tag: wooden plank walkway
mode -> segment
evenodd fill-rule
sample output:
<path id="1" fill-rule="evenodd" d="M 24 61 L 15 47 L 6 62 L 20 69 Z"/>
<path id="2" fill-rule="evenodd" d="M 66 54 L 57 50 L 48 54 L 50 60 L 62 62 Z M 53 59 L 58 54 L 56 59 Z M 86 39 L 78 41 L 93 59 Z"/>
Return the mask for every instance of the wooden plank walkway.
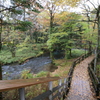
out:
<path id="1" fill-rule="evenodd" d="M 67 97 L 68 98 L 64 100 L 96 100 L 94 96 L 93 97 L 93 92 L 91 90 L 90 82 L 90 78 L 88 72 L 88 63 L 89 63 L 93 60 L 94 56 L 93 54 L 92 56 L 90 56 L 81 62 L 80 64 L 76 65 L 75 70 L 74 69 L 71 85 L 71 89 L 70 87 L 69 93 Z"/>

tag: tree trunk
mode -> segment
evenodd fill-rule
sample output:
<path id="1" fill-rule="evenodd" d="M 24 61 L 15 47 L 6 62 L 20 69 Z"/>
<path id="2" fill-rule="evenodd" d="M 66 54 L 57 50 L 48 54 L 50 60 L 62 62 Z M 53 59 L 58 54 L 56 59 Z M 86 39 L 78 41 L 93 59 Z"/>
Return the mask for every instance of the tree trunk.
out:
<path id="1" fill-rule="evenodd" d="M 2 30 L 2 19 L 0 19 L 1 22 L 0 23 L 1 24 L 0 29 L 0 51 L 2 48 L 2 42 L 1 38 Z"/>
<path id="2" fill-rule="evenodd" d="M 97 47 L 97 52 L 99 50 L 100 44 L 100 5 L 99 5 L 97 13 L 98 23 L 98 34 Z"/>
<path id="3" fill-rule="evenodd" d="M 16 52 L 15 49 L 12 49 L 11 51 L 12 57 L 15 57 L 16 56 Z"/>
<path id="4" fill-rule="evenodd" d="M 15 52 L 12 52 L 12 57 L 15 57 Z"/>
<path id="5" fill-rule="evenodd" d="M 2 62 L 0 62 L 0 80 L 2 80 Z"/>
<path id="6" fill-rule="evenodd" d="M 50 57 L 52 60 L 53 62 L 54 58 L 52 51 L 50 51 Z"/>
<path id="7" fill-rule="evenodd" d="M 67 58 L 68 54 L 67 49 L 65 49 L 65 59 L 67 62 Z"/>
<path id="8" fill-rule="evenodd" d="M 12 57 L 15 57 L 16 55 L 16 48 L 17 47 L 13 46 L 11 48 L 10 46 L 10 51 L 12 55 Z M 13 45 L 15 45 L 14 43 Z"/>
<path id="9" fill-rule="evenodd" d="M 72 56 L 71 49 L 69 49 L 69 54 L 71 58 Z"/>
<path id="10" fill-rule="evenodd" d="M 1 23 L 0 21 L 1 26 L 0 27 L 0 52 L 2 48 L 2 42 L 1 38 L 2 30 L 2 19 L 0 19 Z M 0 61 L 0 80 L 2 80 L 2 63 Z M 2 92 L 0 92 L 0 100 L 2 100 Z"/>
<path id="11" fill-rule="evenodd" d="M 89 42 L 89 47 L 88 52 L 91 52 L 92 50 L 91 44 L 92 44 L 90 40 Z"/>
<path id="12" fill-rule="evenodd" d="M 53 26 L 53 22 L 54 18 L 52 10 L 50 10 L 50 34 L 52 34 Z"/>
<path id="13" fill-rule="evenodd" d="M 98 51 L 97 47 L 95 50 L 95 54 L 94 65 L 94 71 L 96 74 L 96 70 L 97 62 L 97 49 Z"/>
<path id="14" fill-rule="evenodd" d="M 97 13 L 98 23 L 98 34 L 97 45 L 95 55 L 94 66 L 94 70 L 96 74 L 96 67 L 97 63 L 98 53 L 100 45 L 99 41 L 100 43 L 100 5 L 99 5 Z"/>

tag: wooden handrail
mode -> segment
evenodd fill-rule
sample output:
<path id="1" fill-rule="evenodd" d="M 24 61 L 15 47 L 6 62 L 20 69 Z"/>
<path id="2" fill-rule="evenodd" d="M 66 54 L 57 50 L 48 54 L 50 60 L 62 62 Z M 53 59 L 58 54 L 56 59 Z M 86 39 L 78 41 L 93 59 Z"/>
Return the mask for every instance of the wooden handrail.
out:
<path id="1" fill-rule="evenodd" d="M 90 70 L 92 75 L 93 75 L 93 78 L 97 81 L 95 82 L 99 83 L 99 81 L 92 68 L 90 66 L 89 69 Z"/>
<path id="2" fill-rule="evenodd" d="M 41 78 L 27 79 L 23 79 L 9 80 L 0 80 L 0 92 L 7 91 L 8 90 L 21 88 L 34 85 L 38 84 L 45 83 L 52 81 L 55 81 L 61 79 L 60 77 L 49 77 L 47 78 Z M 63 76 L 63 78 L 64 78 L 64 77 Z"/>
<path id="3" fill-rule="evenodd" d="M 96 94 L 96 96 L 99 96 L 100 94 L 99 95 L 100 91 L 100 82 L 95 74 L 94 69 L 93 71 L 91 64 L 92 66 L 92 62 L 94 62 L 95 56 L 94 58 L 88 65 L 88 69 L 91 80 L 95 90 Z"/>

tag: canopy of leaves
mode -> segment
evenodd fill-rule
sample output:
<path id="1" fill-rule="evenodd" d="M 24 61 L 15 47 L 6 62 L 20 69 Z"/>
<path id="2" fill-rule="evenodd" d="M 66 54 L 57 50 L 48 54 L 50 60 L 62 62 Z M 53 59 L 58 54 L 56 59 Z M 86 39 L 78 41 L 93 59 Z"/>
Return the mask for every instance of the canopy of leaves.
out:
<path id="1" fill-rule="evenodd" d="M 14 14 L 22 14 L 22 10 L 13 9 L 9 10 Z"/>
<path id="2" fill-rule="evenodd" d="M 65 5 L 73 7 L 77 6 L 80 2 L 82 0 L 51 0 L 53 1 L 57 1 L 56 4 L 57 5 L 63 4 L 61 5 L 63 6 L 67 6 Z"/>
<path id="3" fill-rule="evenodd" d="M 58 50 L 64 50 L 66 48 L 68 41 L 67 36 L 68 38 L 68 34 L 64 32 L 60 33 L 57 33 L 51 34 L 50 38 L 47 42 L 47 44 L 49 48 L 51 51 Z"/>
<path id="4" fill-rule="evenodd" d="M 15 27 L 16 30 L 25 31 L 26 31 L 30 28 L 28 27 L 31 27 L 32 23 L 28 21 L 19 21 L 18 26 Z"/>
<path id="5" fill-rule="evenodd" d="M 85 29 L 84 34 L 82 34 L 82 37 L 84 41 L 91 41 L 93 45 L 95 44 L 96 45 L 97 41 L 97 37 L 98 33 L 97 35 L 97 29 L 93 30 L 93 26 L 94 24 L 92 22 L 90 26 L 88 26 L 88 23 L 82 23 L 82 24 Z"/>

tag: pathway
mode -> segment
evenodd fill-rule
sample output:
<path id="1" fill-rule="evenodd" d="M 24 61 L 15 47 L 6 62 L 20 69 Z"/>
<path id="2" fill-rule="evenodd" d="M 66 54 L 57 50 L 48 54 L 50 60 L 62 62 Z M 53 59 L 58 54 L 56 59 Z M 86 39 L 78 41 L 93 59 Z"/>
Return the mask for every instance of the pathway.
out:
<path id="1" fill-rule="evenodd" d="M 90 82 L 90 78 L 88 72 L 88 63 L 92 61 L 94 57 L 93 55 L 91 56 L 90 56 L 84 60 L 79 64 L 75 67 L 73 74 L 71 85 L 71 87 L 69 91 L 69 93 L 67 97 L 68 98 L 64 100 L 96 100 L 93 95 L 93 92 L 91 91 Z"/>

